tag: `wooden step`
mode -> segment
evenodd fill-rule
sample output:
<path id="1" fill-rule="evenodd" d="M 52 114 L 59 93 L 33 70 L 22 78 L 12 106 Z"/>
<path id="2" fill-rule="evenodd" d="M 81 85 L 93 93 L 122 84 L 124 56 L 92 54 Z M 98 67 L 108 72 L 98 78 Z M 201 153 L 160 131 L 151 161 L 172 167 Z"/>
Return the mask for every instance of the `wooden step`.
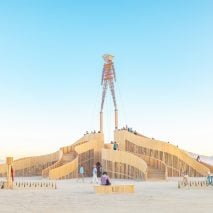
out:
<path id="1" fill-rule="evenodd" d="M 148 172 L 147 176 L 148 180 L 165 180 L 165 172 L 155 168 L 150 167 L 148 168 Z"/>
<path id="2" fill-rule="evenodd" d="M 63 158 L 63 164 L 67 164 L 65 163 L 70 162 L 74 159 L 74 154 L 72 153 L 67 153 L 69 154 L 64 154 L 62 160 Z"/>

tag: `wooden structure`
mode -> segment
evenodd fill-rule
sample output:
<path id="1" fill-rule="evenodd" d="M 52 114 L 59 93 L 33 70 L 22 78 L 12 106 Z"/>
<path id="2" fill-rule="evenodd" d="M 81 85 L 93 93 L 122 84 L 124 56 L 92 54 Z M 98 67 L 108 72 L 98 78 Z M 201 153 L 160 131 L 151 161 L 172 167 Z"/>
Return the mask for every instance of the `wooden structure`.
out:
<path id="1" fill-rule="evenodd" d="M 29 157 L 22 158 L 17 160 L 13 161 L 13 168 L 15 171 L 15 175 L 18 176 L 40 176 L 42 172 L 42 170 L 48 167 L 53 164 L 59 159 L 60 155 L 59 156 L 60 152 L 58 150 L 57 152 L 46 155 Z M 6 176 L 7 170 L 7 165 L 5 164 L 1 164 L 0 167 L 0 176 Z"/>
<path id="2" fill-rule="evenodd" d="M 195 177 L 207 176 L 210 171 L 209 168 L 192 158 L 189 154 L 175 146 L 166 142 L 161 141 L 149 138 L 142 135 L 133 133 L 126 130 L 115 130 L 114 134 L 115 140 L 119 145 L 119 151 L 114 151 L 111 144 L 104 144 L 104 137 L 103 133 L 98 133 L 86 134 L 72 145 L 61 147 L 59 151 L 47 155 L 23 158 L 13 161 L 13 166 L 16 176 L 30 176 L 41 175 L 53 180 L 60 179 L 77 178 L 80 164 L 84 167 L 86 176 L 92 176 L 92 166 L 98 162 L 102 163 L 102 171 L 107 171 L 111 178 L 122 178 L 142 180 L 151 179 L 165 179 L 168 177 L 179 177 L 187 174 L 188 176 Z M 8 164 L 0 164 L 0 176 L 6 176 L 9 171 L 7 165 Z"/>
<path id="3" fill-rule="evenodd" d="M 205 167 L 209 168 L 210 172 L 213 173 L 213 166 L 201 161 L 199 162 L 205 166 Z"/>
<path id="4" fill-rule="evenodd" d="M 165 175 L 165 179 L 168 175 L 168 177 L 179 177 L 187 174 L 188 176 L 197 177 L 206 176 L 210 170 L 204 165 L 192 158 L 188 153 L 169 143 L 149 138 L 139 134 L 125 130 L 115 130 L 115 141 L 119 144 L 120 150 L 131 153 L 143 159 L 147 164 L 149 168 L 153 168 L 157 170 L 162 171 Z"/>
<path id="5" fill-rule="evenodd" d="M 6 188 L 11 189 L 13 188 L 13 176 L 12 171 L 13 173 L 12 169 L 13 157 L 8 157 L 6 158 L 7 170 L 7 177 Z"/>
<path id="6" fill-rule="evenodd" d="M 101 194 L 116 193 L 134 193 L 134 185 L 132 184 L 128 184 L 130 185 L 111 185 L 107 186 L 99 185 L 94 186 L 94 188 L 95 192 Z"/>
<path id="7" fill-rule="evenodd" d="M 86 134 L 75 143 L 69 146 L 61 147 L 60 150 L 54 153 L 47 155 L 31 157 L 22 158 L 14 161 L 13 163 L 13 167 L 15 171 L 16 176 L 39 176 L 48 177 L 51 179 L 57 179 L 76 178 L 78 175 L 78 169 L 81 164 L 84 168 L 87 176 L 90 176 L 92 169 L 93 165 L 97 162 L 101 162 L 101 150 L 104 145 L 104 137 L 102 133 L 94 133 L 90 134 Z M 6 177 L 7 171 L 7 164 L 0 164 L 0 176 Z"/>
<path id="8" fill-rule="evenodd" d="M 104 133 L 103 132 L 103 110 L 105 98 L 108 86 L 111 91 L 113 101 L 115 110 L 115 129 L 118 129 L 118 112 L 116 99 L 115 92 L 114 84 L 116 80 L 116 75 L 113 60 L 114 56 L 113 56 L 109 54 L 105 54 L 104 53 L 103 58 L 105 62 L 103 66 L 101 83 L 102 87 L 102 97 L 100 115 L 100 132 Z"/>
<path id="9" fill-rule="evenodd" d="M 60 150 L 47 155 L 23 158 L 14 161 L 13 166 L 16 176 L 32 176 L 41 175 L 50 179 L 61 179 L 74 178 L 78 177 L 78 171 L 80 166 L 83 166 L 87 176 L 92 176 L 92 168 L 95 163 L 102 164 L 102 169 L 108 172 L 109 175 L 113 178 L 126 178 L 142 180 L 151 179 L 165 179 L 168 177 L 173 177 L 186 175 L 198 177 L 199 176 L 206 176 L 213 168 L 206 164 L 202 164 L 191 157 L 186 152 L 171 144 L 141 135 L 130 131 L 118 129 L 118 110 L 115 96 L 114 83 L 116 80 L 116 75 L 112 55 L 106 54 L 103 57 L 105 63 L 103 67 L 101 86 L 102 84 L 102 98 L 100 114 L 100 133 L 96 133 L 86 134 L 75 143 L 71 145 L 60 148 Z M 119 145 L 119 150 L 113 151 L 110 143 L 104 145 L 103 124 L 103 109 L 106 93 L 108 86 L 111 91 L 115 112 L 115 126 L 114 139 Z M 8 187 L 12 186 L 10 178 L 11 159 L 8 158 L 7 164 L 0 164 L 0 176 L 7 176 Z"/>

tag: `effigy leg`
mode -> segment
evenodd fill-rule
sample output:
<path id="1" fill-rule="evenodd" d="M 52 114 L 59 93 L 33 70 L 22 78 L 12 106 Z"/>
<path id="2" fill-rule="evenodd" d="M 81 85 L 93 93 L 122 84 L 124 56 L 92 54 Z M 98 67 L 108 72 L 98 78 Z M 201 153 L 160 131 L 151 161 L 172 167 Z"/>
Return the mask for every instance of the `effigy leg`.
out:
<path id="1" fill-rule="evenodd" d="M 117 106 L 116 99 L 115 95 L 114 84 L 113 80 L 110 80 L 109 83 L 110 88 L 112 96 L 115 109 L 116 110 L 117 110 Z"/>
<path id="2" fill-rule="evenodd" d="M 103 110 L 103 108 L 106 94 L 107 88 L 107 84 L 108 86 L 106 79 L 103 84 L 102 96 L 101 109 L 101 113 Z"/>

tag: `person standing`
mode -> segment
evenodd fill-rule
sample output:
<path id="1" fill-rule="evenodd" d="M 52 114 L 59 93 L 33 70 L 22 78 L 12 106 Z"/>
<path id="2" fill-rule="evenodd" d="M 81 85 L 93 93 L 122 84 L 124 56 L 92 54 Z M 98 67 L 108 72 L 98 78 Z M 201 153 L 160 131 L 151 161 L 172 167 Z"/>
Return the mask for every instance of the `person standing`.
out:
<path id="1" fill-rule="evenodd" d="M 81 165 L 79 169 L 79 177 L 82 181 L 83 183 L 84 181 L 84 167 Z"/>
<path id="2" fill-rule="evenodd" d="M 97 162 L 96 166 L 97 170 L 97 177 L 101 177 L 102 173 L 102 167 L 100 163 L 101 162 Z"/>
<path id="3" fill-rule="evenodd" d="M 200 162 L 200 156 L 198 154 L 197 159 L 197 161 Z"/>
<path id="4" fill-rule="evenodd" d="M 118 150 L 118 143 L 117 145 L 116 140 L 113 145 L 113 150 Z"/>
<path id="5" fill-rule="evenodd" d="M 98 181 L 97 174 L 97 169 L 95 164 L 93 167 L 93 172 L 92 170 L 93 176 L 92 183 L 96 183 L 97 185 Z"/>

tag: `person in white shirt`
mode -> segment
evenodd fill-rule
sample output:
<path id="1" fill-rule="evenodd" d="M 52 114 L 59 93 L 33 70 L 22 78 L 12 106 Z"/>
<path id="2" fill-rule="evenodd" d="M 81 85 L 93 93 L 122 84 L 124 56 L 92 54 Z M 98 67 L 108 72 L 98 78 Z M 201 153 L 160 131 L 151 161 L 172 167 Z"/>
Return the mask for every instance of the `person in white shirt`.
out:
<path id="1" fill-rule="evenodd" d="M 98 181 L 97 174 L 97 169 L 95 164 L 93 167 L 93 172 L 92 170 L 93 176 L 92 183 L 96 183 L 97 185 Z"/>

